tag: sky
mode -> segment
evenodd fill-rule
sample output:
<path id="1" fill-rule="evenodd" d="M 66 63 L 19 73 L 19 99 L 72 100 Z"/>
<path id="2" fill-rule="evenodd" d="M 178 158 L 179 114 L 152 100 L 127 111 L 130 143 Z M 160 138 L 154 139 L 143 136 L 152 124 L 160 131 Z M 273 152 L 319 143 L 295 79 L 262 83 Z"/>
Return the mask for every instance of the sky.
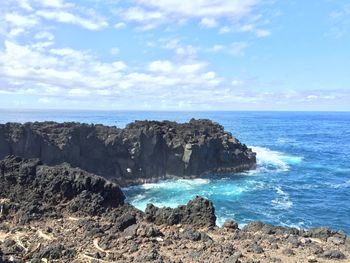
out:
<path id="1" fill-rule="evenodd" d="M 346 0 L 192 0 L 47 0 L 0 0 L 0 108 L 11 109 L 121 110 L 206 110 L 233 110 L 350 111 L 350 2 Z"/>

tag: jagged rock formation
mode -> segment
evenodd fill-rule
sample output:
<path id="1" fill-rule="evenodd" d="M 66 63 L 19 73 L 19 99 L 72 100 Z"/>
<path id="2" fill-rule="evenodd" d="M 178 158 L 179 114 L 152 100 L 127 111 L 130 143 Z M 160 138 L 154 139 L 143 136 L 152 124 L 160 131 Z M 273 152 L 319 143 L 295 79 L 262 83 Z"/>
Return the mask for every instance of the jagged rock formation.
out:
<path id="1" fill-rule="evenodd" d="M 19 157 L 10 156 L 0 161 L 0 200 L 2 200 L 0 210 L 0 217 L 4 217 L 8 214 L 16 214 L 19 223 L 25 223 L 32 219 L 39 218 L 45 216 L 59 217 L 59 213 L 65 211 L 71 213 L 94 215 L 100 214 L 111 208 L 115 208 L 124 204 L 125 197 L 120 188 L 115 184 L 107 181 L 103 178 L 86 172 L 78 168 L 72 168 L 67 164 L 51 167 L 44 165 L 37 159 L 23 159 Z"/>
<path id="2" fill-rule="evenodd" d="M 170 208 L 158 208 L 151 204 L 148 205 L 145 211 L 145 219 L 149 222 L 154 223 L 158 225 L 167 225 L 186 224 L 201 227 L 213 227 L 216 225 L 216 221 L 215 210 L 212 202 L 202 197 L 197 197 L 190 201 L 189 201 L 187 205 L 180 206 L 174 209 Z"/>
<path id="3" fill-rule="evenodd" d="M 256 164 L 255 153 L 242 144 L 220 125 L 207 120 L 192 120 L 188 123 L 181 124 L 167 121 L 162 122 L 152 121 L 137 121 L 128 125 L 123 129 L 99 125 L 93 125 L 74 123 L 37 122 L 24 124 L 10 123 L 0 125 L 0 159 L 8 155 L 15 155 L 27 158 L 39 158 L 44 164 L 55 165 L 66 162 L 73 166 L 104 177 L 117 182 L 122 185 L 148 182 L 173 176 L 187 177 L 198 176 L 208 172 L 237 172 L 255 168 Z"/>

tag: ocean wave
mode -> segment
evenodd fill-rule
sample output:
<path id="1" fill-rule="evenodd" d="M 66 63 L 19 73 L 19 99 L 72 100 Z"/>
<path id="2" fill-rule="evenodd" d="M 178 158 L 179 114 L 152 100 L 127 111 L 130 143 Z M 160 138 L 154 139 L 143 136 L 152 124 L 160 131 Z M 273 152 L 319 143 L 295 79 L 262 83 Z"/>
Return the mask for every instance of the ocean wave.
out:
<path id="1" fill-rule="evenodd" d="M 157 189 L 191 189 L 200 185 L 210 184 L 210 179 L 203 179 L 199 178 L 197 179 L 185 179 L 169 180 L 161 181 L 157 183 L 149 183 L 141 185 L 142 188 L 146 190 Z"/>
<path id="2" fill-rule="evenodd" d="M 342 183 L 336 183 L 338 184 L 332 183 L 326 183 L 324 184 L 330 188 L 337 189 L 347 188 L 350 188 L 350 180 L 347 181 Z"/>
<path id="3" fill-rule="evenodd" d="M 275 199 L 271 201 L 272 204 L 275 208 L 288 210 L 289 209 L 293 206 L 293 202 L 291 201 L 288 193 L 284 192 L 280 186 L 276 186 L 278 187 L 275 187 L 275 190 L 278 195 L 279 196 Z"/>
<path id="4" fill-rule="evenodd" d="M 265 147 L 253 146 L 251 146 L 252 150 L 257 153 L 257 161 L 258 171 L 266 169 L 266 170 L 287 171 L 289 170 L 290 166 L 291 165 L 295 165 L 301 163 L 303 158 L 299 156 L 295 156 L 286 154 L 282 152 L 271 150 Z"/>

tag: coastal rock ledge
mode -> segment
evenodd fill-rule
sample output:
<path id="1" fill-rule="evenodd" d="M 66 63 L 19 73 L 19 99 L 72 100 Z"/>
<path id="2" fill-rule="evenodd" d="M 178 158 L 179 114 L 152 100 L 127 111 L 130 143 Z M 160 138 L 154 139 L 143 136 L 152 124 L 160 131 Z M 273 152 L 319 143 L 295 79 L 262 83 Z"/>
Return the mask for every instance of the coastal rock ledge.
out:
<path id="1" fill-rule="evenodd" d="M 0 159 L 10 155 L 20 156 L 26 158 L 38 158 L 46 165 L 58 165 L 66 162 L 72 166 L 80 168 L 88 172 L 102 176 L 123 186 L 150 182 L 173 177 L 198 177 L 206 173 L 212 172 L 216 173 L 237 172 L 256 168 L 256 154 L 245 145 L 235 138 L 220 125 L 209 120 L 197 120 L 193 119 L 186 123 L 179 123 L 167 121 L 136 121 L 129 124 L 123 129 L 110 126 L 76 123 L 39 122 L 21 124 L 17 123 L 0 124 Z"/>

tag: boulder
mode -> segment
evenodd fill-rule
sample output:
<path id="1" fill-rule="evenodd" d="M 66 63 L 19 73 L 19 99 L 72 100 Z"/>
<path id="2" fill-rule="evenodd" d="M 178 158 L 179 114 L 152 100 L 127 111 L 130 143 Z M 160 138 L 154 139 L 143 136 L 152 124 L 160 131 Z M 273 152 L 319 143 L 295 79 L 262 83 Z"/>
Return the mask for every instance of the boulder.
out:
<path id="1" fill-rule="evenodd" d="M 344 259 L 345 257 L 345 256 L 341 251 L 335 250 L 328 250 L 330 251 L 325 251 L 321 256 L 328 259 Z"/>
<path id="2" fill-rule="evenodd" d="M 323 240 L 323 241 L 327 241 L 328 238 L 335 237 L 341 240 L 343 241 L 341 242 L 345 242 L 346 236 L 344 233 L 333 230 L 327 227 L 320 227 L 318 228 L 312 228 L 307 231 L 307 235 L 313 238 L 317 238 Z M 334 240 L 336 239 L 333 240 L 336 242 L 338 242 Z"/>
<path id="3" fill-rule="evenodd" d="M 194 200 L 189 201 L 187 205 L 180 206 L 177 208 L 158 208 L 151 204 L 148 204 L 145 213 L 145 219 L 150 222 L 160 225 L 164 224 L 167 225 L 172 225 L 181 224 L 197 226 L 206 227 L 211 227 L 215 226 L 216 219 L 214 206 L 211 201 L 202 197 L 197 196 Z"/>
<path id="4" fill-rule="evenodd" d="M 234 230 L 238 229 L 238 223 L 237 223 L 232 220 L 226 220 L 223 225 L 223 228 L 230 230 Z"/>

